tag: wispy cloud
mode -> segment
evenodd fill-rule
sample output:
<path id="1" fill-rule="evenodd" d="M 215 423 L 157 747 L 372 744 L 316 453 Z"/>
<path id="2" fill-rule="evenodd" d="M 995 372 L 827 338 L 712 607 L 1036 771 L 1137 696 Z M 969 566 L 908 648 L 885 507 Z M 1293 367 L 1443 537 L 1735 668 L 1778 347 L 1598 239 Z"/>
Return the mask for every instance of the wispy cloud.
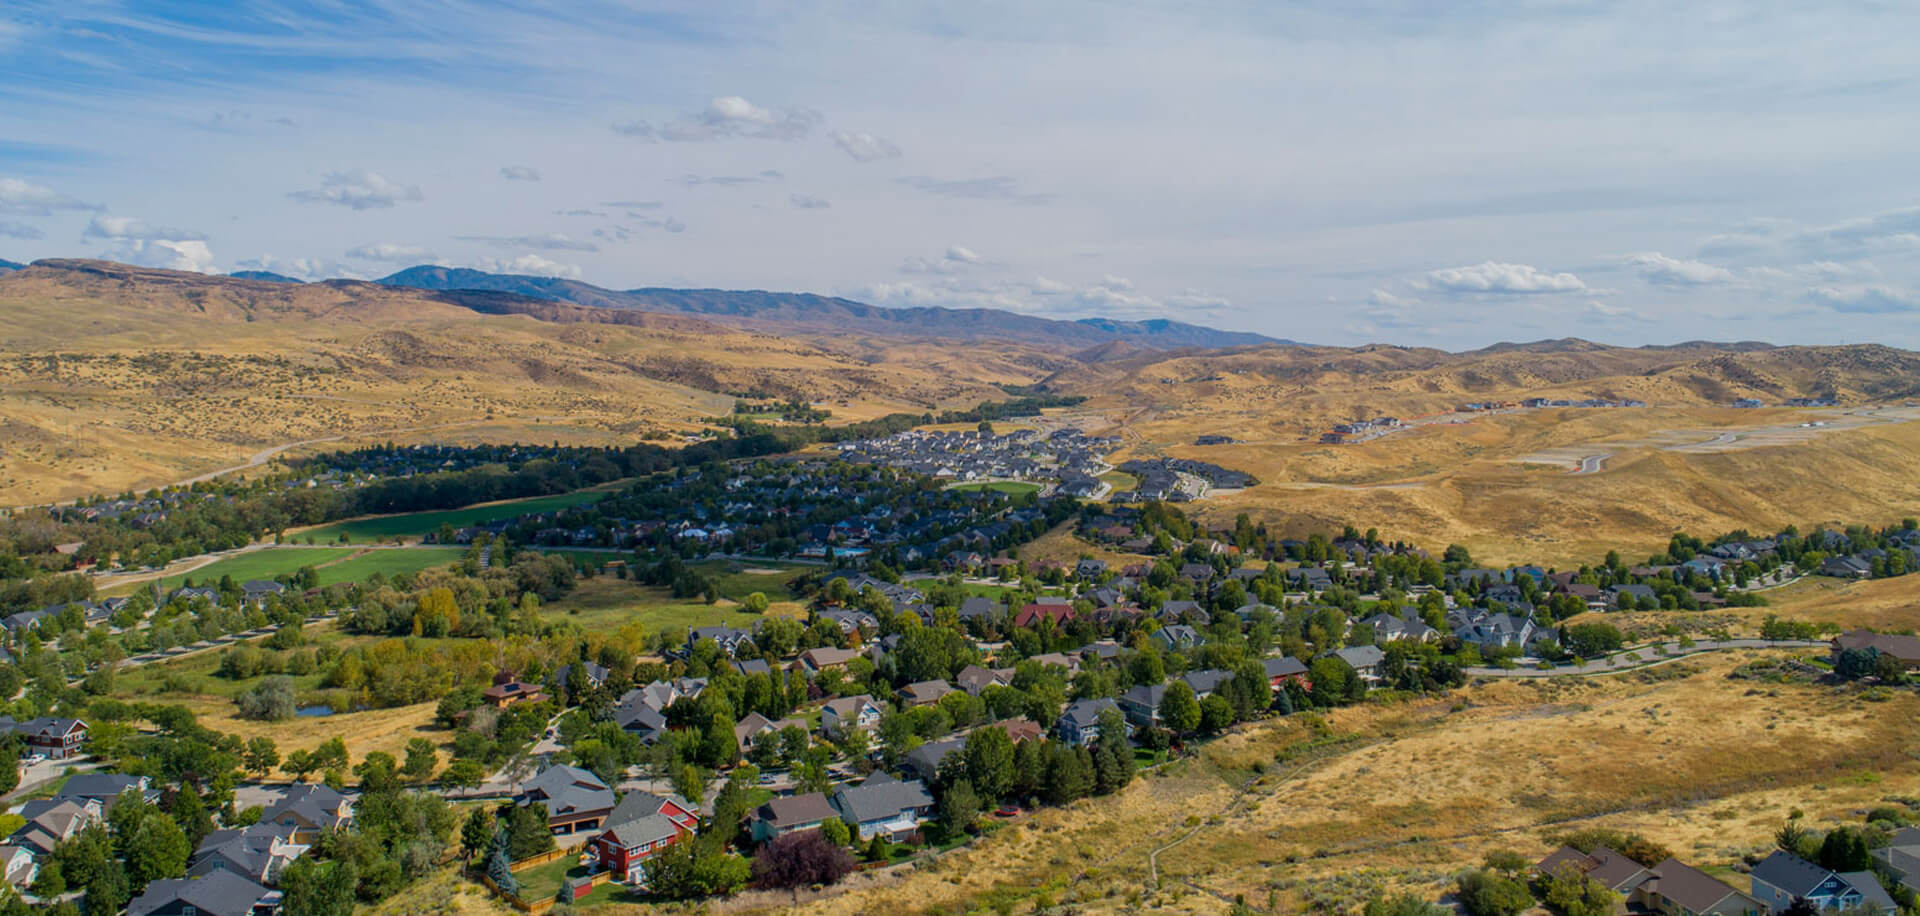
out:
<path id="1" fill-rule="evenodd" d="M 867 133 L 849 132 L 835 129 L 830 135 L 834 143 L 849 156 L 858 162 L 870 162 L 901 157 L 902 153 L 898 146 L 888 140 Z"/>
<path id="2" fill-rule="evenodd" d="M 1477 265 L 1436 270 L 1428 273 L 1417 283 L 1425 288 L 1454 294 L 1501 294 L 1522 295 L 1584 292 L 1590 288 L 1572 273 L 1544 271 L 1529 265 L 1488 261 Z"/>
<path id="3" fill-rule="evenodd" d="M 1807 299 L 1814 304 L 1841 313 L 1876 314 L 1910 313 L 1920 311 L 1920 296 L 1909 290 L 1881 285 L 1859 286 L 1823 286 L 1808 290 Z"/>
<path id="4" fill-rule="evenodd" d="M 820 113 L 806 108 L 774 109 L 758 106 L 739 96 L 724 96 L 713 98 L 706 108 L 680 117 L 656 127 L 644 120 L 615 123 L 612 128 L 618 134 L 648 141 L 659 140 L 670 142 L 703 142 L 734 138 L 749 138 L 792 142 L 803 139 L 824 120 Z"/>
<path id="5" fill-rule="evenodd" d="M 86 211 L 103 209 L 99 205 L 88 203 L 19 178 L 0 178 L 0 213 L 9 213 L 38 216 L 47 216 L 58 210 L 71 210 Z"/>
<path id="6" fill-rule="evenodd" d="M 831 202 L 822 197 L 797 193 L 789 195 L 789 201 L 792 206 L 799 209 L 824 209 L 832 207 Z"/>
<path id="7" fill-rule="evenodd" d="M 1010 176 L 996 176 L 968 179 L 939 179 L 928 176 L 910 176 L 897 179 L 902 185 L 927 193 L 947 197 L 986 200 L 1004 200 L 1030 204 L 1048 203 L 1052 195 L 1025 192 L 1020 189 L 1018 180 Z"/>
<path id="8" fill-rule="evenodd" d="M 558 262 L 536 254 L 525 254 L 517 257 L 502 259 L 482 259 L 474 263 L 475 268 L 494 273 L 516 274 L 573 279 L 579 279 L 582 275 L 581 269 L 576 265 Z"/>
<path id="9" fill-rule="evenodd" d="M 1727 269 L 1699 261 L 1674 258 L 1657 252 L 1646 252 L 1627 256 L 1623 259 L 1625 263 L 1636 268 L 1643 279 L 1652 284 L 1668 286 L 1699 286 L 1731 283 L 1734 279 L 1733 273 Z"/>
<path id="10" fill-rule="evenodd" d="M 528 249 L 548 251 L 569 251 L 596 252 L 600 250 L 598 245 L 591 242 L 572 238 L 562 233 L 546 233 L 542 234 L 506 237 L 490 236 L 456 236 L 458 240 L 484 243 L 495 247 L 517 249 Z"/>
<path id="11" fill-rule="evenodd" d="M 501 167 L 500 172 L 502 179 L 513 181 L 539 182 L 543 179 L 541 173 L 533 167 L 521 165 L 510 165 Z"/>
<path id="12" fill-rule="evenodd" d="M 780 180 L 785 176 L 779 170 L 765 170 L 753 176 L 729 175 L 705 176 L 692 173 L 668 180 L 689 188 L 704 186 L 736 187 L 763 183 Z"/>
<path id="13" fill-rule="evenodd" d="M 38 240 L 44 237 L 40 229 L 30 224 L 10 221 L 0 221 L 0 237 L 24 240 Z"/>
<path id="14" fill-rule="evenodd" d="M 153 225 L 141 219 L 126 217 L 101 215 L 92 219 L 82 234 L 88 238 L 178 242 L 206 240 L 207 236 L 198 231 Z"/>
<path id="15" fill-rule="evenodd" d="M 426 247 L 386 242 L 360 244 L 347 250 L 345 256 L 356 259 L 382 262 L 403 263 L 420 263 L 435 260 L 435 253 Z"/>
<path id="16" fill-rule="evenodd" d="M 378 173 L 362 169 L 334 172 L 324 176 L 318 189 L 292 192 L 289 196 L 296 201 L 344 206 L 357 211 L 390 208 L 401 202 L 418 202 L 425 199 L 422 190 L 416 185 L 404 185 L 393 181 Z"/>

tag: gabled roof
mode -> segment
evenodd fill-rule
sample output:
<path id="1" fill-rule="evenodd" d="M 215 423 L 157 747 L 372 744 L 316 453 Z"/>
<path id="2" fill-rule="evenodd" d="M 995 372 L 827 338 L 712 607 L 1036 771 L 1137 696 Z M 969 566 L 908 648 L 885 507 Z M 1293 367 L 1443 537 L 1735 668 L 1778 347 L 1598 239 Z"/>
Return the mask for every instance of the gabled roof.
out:
<path id="1" fill-rule="evenodd" d="M 1299 676 L 1303 676 L 1308 673 L 1308 668 L 1301 660 L 1288 656 L 1266 658 L 1261 661 L 1267 677 L 1272 678 Z"/>
<path id="2" fill-rule="evenodd" d="M 784 828 L 823 821 L 840 815 L 822 792 L 813 792 L 808 794 L 773 798 L 756 810 L 756 817 L 776 828 Z"/>
<path id="3" fill-rule="evenodd" d="M 281 894 L 234 873 L 222 870 L 213 872 L 201 878 L 185 879 L 165 879 L 151 882 L 142 894 L 127 905 L 127 916 L 144 916 L 177 901 L 188 903 L 207 916 L 250 916 L 253 908 L 264 901 L 278 902 Z"/>
<path id="4" fill-rule="evenodd" d="M 1077 701 L 1067 706 L 1059 719 L 1074 728 L 1086 728 L 1096 725 L 1100 713 L 1107 709 L 1119 709 L 1113 698 L 1101 698 Z"/>
<path id="5" fill-rule="evenodd" d="M 1753 866 L 1751 873 L 1753 877 L 1795 896 L 1806 896 L 1835 873 L 1784 850 L 1775 850 L 1772 854 Z"/>
<path id="6" fill-rule="evenodd" d="M 843 787 L 832 797 L 832 804 L 849 823 L 862 823 L 893 818 L 912 809 L 924 809 L 933 806 L 933 800 L 919 780 L 903 781 L 881 774 L 855 786 Z"/>
<path id="7" fill-rule="evenodd" d="M 657 813 L 636 818 L 613 822 L 603 833 L 624 848 L 630 849 L 671 839 L 681 831 L 681 827 L 668 817 Z"/>
<path id="8" fill-rule="evenodd" d="M 1217 690 L 1222 683 L 1231 678 L 1231 672 L 1219 669 L 1207 669 L 1187 672 L 1182 678 L 1194 691 L 1198 695 L 1204 695 Z"/>
<path id="9" fill-rule="evenodd" d="M 1384 652 L 1376 646 L 1366 645 L 1342 648 L 1330 653 L 1346 662 L 1356 669 L 1361 669 L 1376 666 L 1386 659 Z"/>
<path id="10" fill-rule="evenodd" d="M 1707 913 L 1719 902 L 1733 895 L 1745 896 L 1741 892 L 1698 869 L 1670 857 L 1652 868 L 1652 876 L 1641 886 L 1651 892 L 1657 893 L 1672 900 L 1693 913 Z"/>
<path id="11" fill-rule="evenodd" d="M 538 801 L 545 802 L 550 817 L 612 809 L 616 801 L 611 790 L 598 776 L 589 771 L 569 765 L 549 766 L 524 785 L 521 794 L 523 804 Z"/>

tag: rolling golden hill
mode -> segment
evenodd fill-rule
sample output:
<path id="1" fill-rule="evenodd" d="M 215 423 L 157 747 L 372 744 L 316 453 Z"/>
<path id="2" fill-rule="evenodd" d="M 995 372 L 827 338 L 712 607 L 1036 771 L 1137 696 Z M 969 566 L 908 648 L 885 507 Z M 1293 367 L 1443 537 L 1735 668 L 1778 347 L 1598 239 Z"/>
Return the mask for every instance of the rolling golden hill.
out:
<path id="1" fill-rule="evenodd" d="M 619 313 L 495 294 L 434 292 L 350 282 L 292 285 L 79 261 L 54 260 L 0 278 L 0 504 L 25 504 L 166 483 L 238 463 L 273 446 L 316 439 L 395 439 L 624 442 L 693 430 L 698 418 L 730 411 L 733 391 L 803 397 L 849 418 L 961 405 L 1004 396 L 994 382 L 1031 382 L 1040 374 L 1016 349 L 903 346 L 893 353 L 851 344 L 838 353 L 804 341 L 741 331 L 696 318 L 638 312 Z"/>

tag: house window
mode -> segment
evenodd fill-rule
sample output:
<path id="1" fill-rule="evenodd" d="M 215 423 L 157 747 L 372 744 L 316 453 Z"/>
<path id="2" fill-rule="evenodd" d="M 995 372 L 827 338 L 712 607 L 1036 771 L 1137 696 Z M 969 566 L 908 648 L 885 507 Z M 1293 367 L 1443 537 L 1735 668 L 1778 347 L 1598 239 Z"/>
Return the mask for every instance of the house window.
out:
<path id="1" fill-rule="evenodd" d="M 197 916 L 197 908 L 192 905 L 183 905 L 182 910 L 182 916 Z"/>

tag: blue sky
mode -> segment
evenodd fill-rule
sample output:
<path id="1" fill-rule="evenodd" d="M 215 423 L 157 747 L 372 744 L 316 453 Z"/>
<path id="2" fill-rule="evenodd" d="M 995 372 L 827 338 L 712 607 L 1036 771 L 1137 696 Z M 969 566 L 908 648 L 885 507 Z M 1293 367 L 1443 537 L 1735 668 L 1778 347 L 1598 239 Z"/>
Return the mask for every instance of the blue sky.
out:
<path id="1" fill-rule="evenodd" d="M 481 3 L 458 0 L 202 3 L 14 0 L 0 15 L 0 259 L 84 256 L 201 270 L 270 269 L 303 277 L 376 277 L 418 262 L 570 276 L 617 288 L 649 285 L 810 290 L 892 305 L 993 306 L 1052 316 L 1170 317 L 1318 342 L 1464 346 L 1568 335 L 1631 344 L 1699 339 L 1920 344 L 1920 10 L 1897 4 L 1247 2 L 1049 3 Z"/>

